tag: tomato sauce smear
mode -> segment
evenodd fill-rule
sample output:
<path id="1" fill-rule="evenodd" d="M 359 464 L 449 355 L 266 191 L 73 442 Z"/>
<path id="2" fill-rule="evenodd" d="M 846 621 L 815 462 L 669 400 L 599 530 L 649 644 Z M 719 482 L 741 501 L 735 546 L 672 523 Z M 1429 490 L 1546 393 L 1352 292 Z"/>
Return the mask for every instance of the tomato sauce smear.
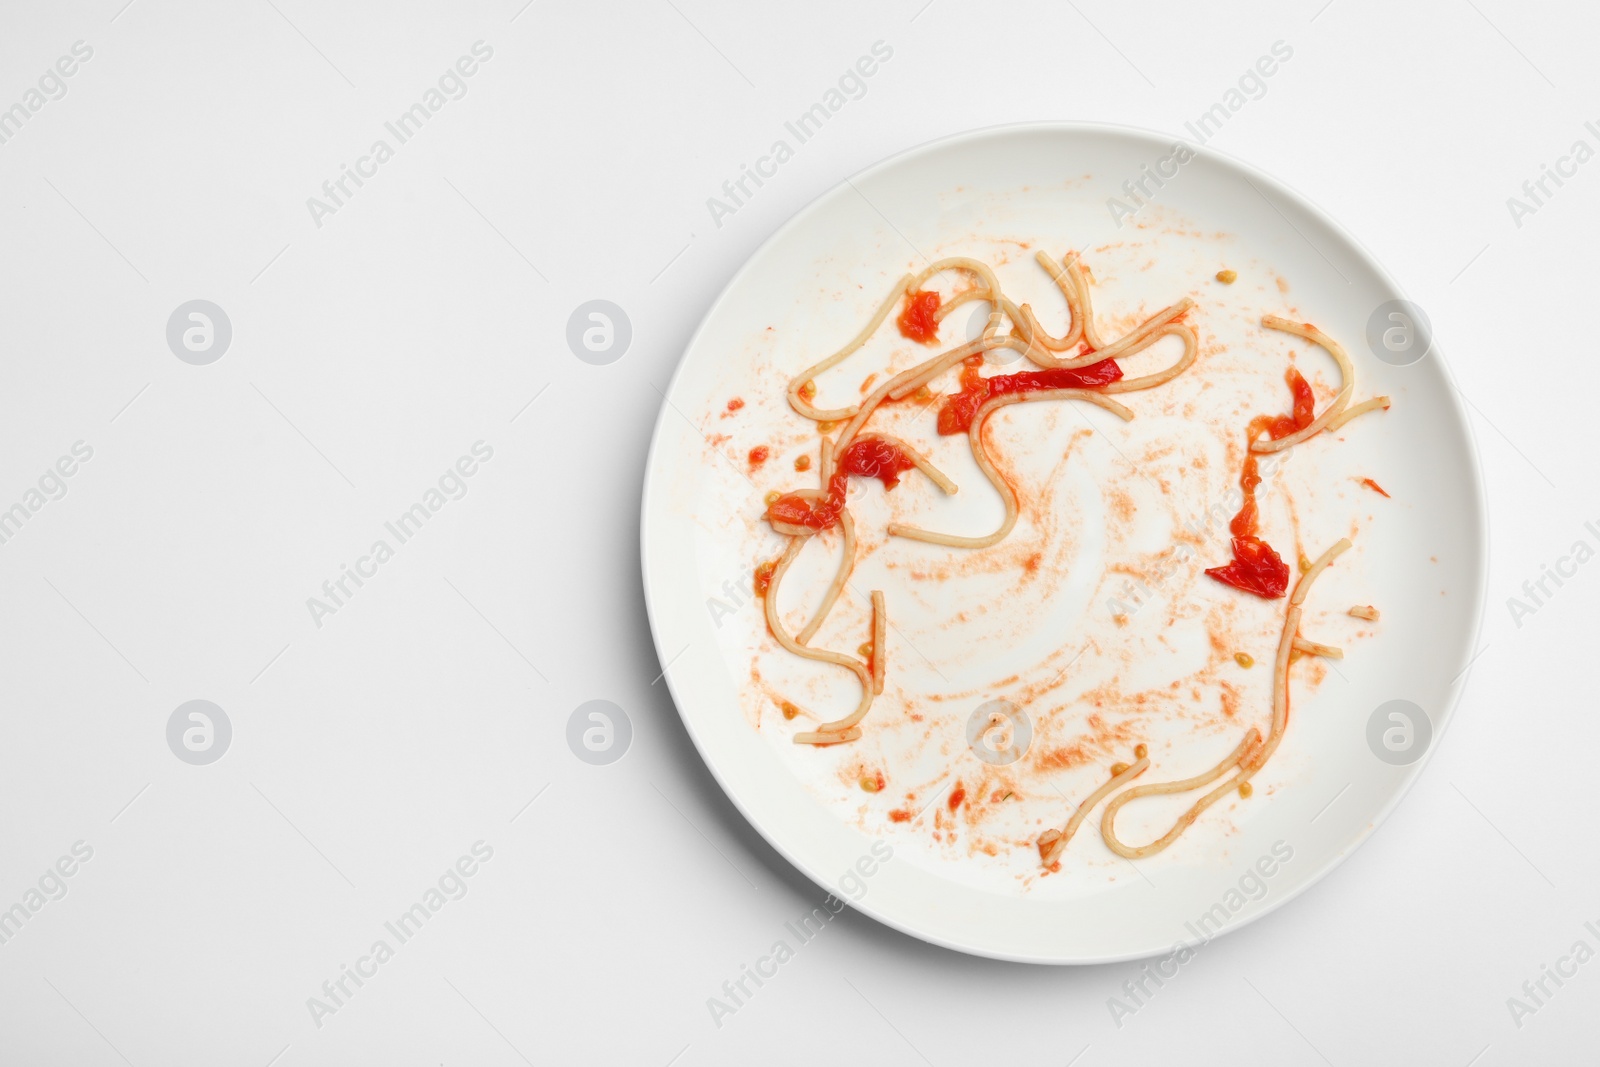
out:
<path id="1" fill-rule="evenodd" d="M 1218 581 L 1265 599 L 1282 598 L 1288 589 L 1289 567 L 1271 546 L 1259 538 L 1259 509 L 1255 493 L 1261 482 L 1256 453 L 1247 451 L 1240 478 L 1243 500 L 1242 507 L 1230 523 L 1234 559 L 1224 566 L 1207 569 L 1205 573 Z M 1310 386 L 1292 365 L 1285 374 L 1293 399 L 1292 414 L 1285 416 L 1257 416 L 1248 424 L 1246 441 L 1255 441 L 1264 431 L 1271 440 L 1280 440 L 1310 425 L 1314 420 L 1315 396 Z"/>
<path id="2" fill-rule="evenodd" d="M 1076 369 L 1054 368 L 985 377 L 980 373 L 985 359 L 980 355 L 964 360 L 960 379 L 961 391 L 947 396 L 938 416 L 938 431 L 942 436 L 968 432 L 979 408 L 992 397 L 1016 393 L 1071 388 L 1093 389 L 1122 379 L 1123 372 L 1115 360 L 1107 359 Z"/>

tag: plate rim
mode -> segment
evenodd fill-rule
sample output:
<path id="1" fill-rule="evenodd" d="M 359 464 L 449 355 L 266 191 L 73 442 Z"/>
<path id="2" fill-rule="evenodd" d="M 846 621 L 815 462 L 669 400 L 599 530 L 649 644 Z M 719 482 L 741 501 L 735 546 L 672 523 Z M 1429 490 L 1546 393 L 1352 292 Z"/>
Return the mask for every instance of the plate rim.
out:
<path id="1" fill-rule="evenodd" d="M 1014 133 L 1065 134 L 1100 133 L 1162 146 L 1178 143 L 1208 154 L 1311 213 L 1353 249 L 1384 284 L 1402 300 L 1410 297 L 1381 261 L 1329 211 L 1293 186 L 1235 155 L 1145 127 L 1090 120 L 1034 120 L 975 127 L 932 138 L 900 150 L 838 180 L 805 203 L 754 248 L 711 301 L 679 355 L 662 396 L 646 455 L 640 507 L 640 555 L 642 588 L 652 643 L 660 661 L 667 655 L 656 619 L 649 553 L 653 480 L 671 399 L 686 368 L 687 358 L 729 297 L 765 251 L 801 223 L 823 202 L 878 172 L 907 164 L 920 155 L 966 142 Z M 1273 913 L 1319 884 L 1376 834 L 1409 794 L 1440 747 L 1466 691 L 1475 660 L 1471 659 L 1449 684 L 1431 745 L 1414 764 L 1409 765 L 1393 796 L 1349 842 L 1303 882 L 1246 913 L 1213 936 L 1221 937 Z M 1487 484 L 1481 459 L 1481 446 L 1452 369 L 1433 330 L 1430 354 L 1437 362 L 1449 388 L 1448 402 L 1464 431 L 1470 488 L 1477 515 L 1475 539 L 1481 547 L 1475 581 L 1469 591 L 1476 605 L 1468 652 L 1479 646 L 1485 621 L 1491 548 Z M 1050 966 L 1084 966 L 1153 958 L 1165 950 L 1142 950 L 1077 957 L 1029 956 L 966 943 L 915 927 L 867 902 L 871 894 L 859 901 L 845 900 L 852 908 L 895 931 L 954 952 L 1008 962 Z M 817 886 L 832 894 L 830 882 L 795 855 L 749 811 L 710 757 L 669 672 L 664 676 L 674 707 L 700 758 L 729 802 L 770 847 Z"/>

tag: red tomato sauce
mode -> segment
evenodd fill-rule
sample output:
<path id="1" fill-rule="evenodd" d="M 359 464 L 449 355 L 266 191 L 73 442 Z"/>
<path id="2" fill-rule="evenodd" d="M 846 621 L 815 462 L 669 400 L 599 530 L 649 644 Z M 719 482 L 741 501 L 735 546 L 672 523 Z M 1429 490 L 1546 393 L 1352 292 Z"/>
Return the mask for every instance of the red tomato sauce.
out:
<path id="1" fill-rule="evenodd" d="M 913 468 L 915 464 L 903 451 L 893 444 L 878 438 L 867 438 L 854 441 L 838 458 L 838 470 L 843 473 L 866 478 L 878 478 L 887 490 L 899 485 L 899 475 Z"/>
<path id="2" fill-rule="evenodd" d="M 751 468 L 756 469 L 763 465 L 768 459 L 770 455 L 770 449 L 766 446 L 756 446 L 749 451 L 748 456 L 748 461 Z"/>
<path id="3" fill-rule="evenodd" d="M 853 441 L 837 458 L 835 471 L 830 480 L 826 497 L 819 498 L 792 493 L 783 495 L 769 506 L 767 516 L 769 521 L 821 531 L 834 527 L 844 507 L 849 476 L 880 479 L 887 491 L 899 485 L 899 476 L 916 465 L 899 447 L 881 439 L 869 437 Z"/>
<path id="4" fill-rule="evenodd" d="M 963 361 L 959 392 L 948 395 L 938 415 L 938 431 L 942 436 L 968 432 L 978 409 L 990 398 L 1001 395 L 1066 388 L 1096 388 L 1119 380 L 1124 374 L 1115 360 L 1108 359 L 1077 369 L 1054 368 L 985 377 L 980 374 L 984 359 L 980 354 Z"/>
<path id="5" fill-rule="evenodd" d="M 821 499 L 792 493 L 782 495 L 768 507 L 766 516 L 769 521 L 821 531 L 832 528 L 837 522 L 844 505 L 846 479 L 843 474 L 835 474 L 830 483 L 828 495 Z"/>
<path id="6" fill-rule="evenodd" d="M 903 336 L 923 344 L 930 344 L 937 340 L 939 324 L 936 316 L 942 301 L 938 292 L 918 290 L 907 294 L 905 306 L 897 320 L 898 328 Z"/>
<path id="7" fill-rule="evenodd" d="M 1248 452 L 1239 478 L 1244 499 L 1240 510 L 1230 523 L 1234 558 L 1229 564 L 1206 570 L 1206 574 L 1218 581 L 1266 599 L 1277 599 L 1286 595 L 1289 567 L 1271 546 L 1256 536 L 1259 529 L 1259 509 L 1255 493 L 1261 482 L 1256 453 Z M 1254 441 L 1263 431 L 1273 440 L 1280 440 L 1308 426 L 1314 419 L 1314 392 L 1292 365 L 1285 374 L 1293 398 L 1292 415 L 1257 416 L 1247 425 L 1247 442 Z"/>
<path id="8" fill-rule="evenodd" d="M 1205 573 L 1218 581 L 1266 599 L 1281 599 L 1286 593 L 1289 575 L 1289 567 L 1269 544 L 1253 536 L 1233 537 L 1234 558 L 1225 566 L 1207 569 Z"/>

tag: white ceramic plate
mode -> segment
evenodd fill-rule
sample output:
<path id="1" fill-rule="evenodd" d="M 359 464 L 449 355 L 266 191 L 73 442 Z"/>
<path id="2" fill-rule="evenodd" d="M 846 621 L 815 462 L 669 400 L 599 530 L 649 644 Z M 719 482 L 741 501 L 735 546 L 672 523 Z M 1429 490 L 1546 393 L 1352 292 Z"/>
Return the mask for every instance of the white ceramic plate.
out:
<path id="1" fill-rule="evenodd" d="M 1053 963 L 1108 961 L 1162 953 L 1230 930 L 1296 896 L 1363 841 L 1402 797 L 1450 720 L 1479 624 L 1485 587 L 1486 513 L 1473 440 L 1440 352 L 1407 341 L 1384 305 L 1403 296 L 1385 272 L 1329 218 L 1271 178 L 1204 148 L 1180 164 L 1169 139 L 1117 127 L 1047 124 L 983 130 L 924 145 L 871 168 L 811 203 L 758 250 L 706 314 L 675 375 L 655 431 L 645 484 L 642 539 L 645 592 L 657 648 L 686 727 L 726 794 L 776 849 L 823 887 L 887 924 L 940 945 L 998 958 Z M 958 438 L 936 437 L 933 414 L 900 413 L 899 429 L 963 486 L 946 499 L 913 474 L 889 496 L 873 483 L 850 489 L 863 547 L 850 590 L 814 643 L 850 652 L 867 637 L 866 590 L 884 589 L 890 606 L 889 682 L 856 743 L 820 749 L 795 744 L 777 701 L 791 699 L 815 722 L 854 706 L 851 676 L 784 654 L 767 636 L 749 573 L 782 546 L 760 519 L 766 492 L 815 485 L 792 461 L 816 447 L 816 430 L 786 408 L 782 383 L 853 335 L 899 276 L 943 255 L 968 254 L 996 263 L 1009 296 L 1031 300 L 1047 327 L 1060 328 L 1065 309 L 1031 254 L 1080 250 L 1096 276 L 1096 309 L 1108 335 L 1188 293 L 1203 352 L 1194 369 L 1167 387 L 1122 397 L 1139 415 L 1126 425 L 1094 408 L 1038 403 L 1006 409 L 991 422 L 1003 464 L 1021 489 L 1024 516 L 1007 542 L 978 554 L 882 536 L 891 517 L 971 534 L 993 528 L 1001 509 Z M 1351 535 L 1356 545 L 1314 588 L 1301 633 L 1347 650 L 1344 661 L 1297 664 L 1288 733 L 1249 797 L 1224 799 L 1166 852 L 1130 864 L 1104 846 L 1094 816 L 1068 848 L 1058 872 L 1042 873 L 1032 843 L 1142 740 L 1151 746 L 1151 781 L 1185 777 L 1209 766 L 1270 715 L 1270 671 L 1285 602 L 1251 599 L 1200 575 L 1230 557 L 1224 534 L 1245 420 L 1289 407 L 1283 375 L 1291 357 L 1327 398 L 1334 373 L 1326 354 L 1257 325 L 1263 312 L 1314 322 L 1346 346 L 1357 368 L 1356 400 L 1389 393 L 1395 406 L 1297 448 L 1264 490 L 1264 536 L 1290 559 Z M 982 763 L 965 741 L 967 716 L 992 698 L 1018 703 L 1034 728 L 1028 755 L 1007 767 Z M 927 357 L 887 325 L 864 350 L 820 381 L 822 404 L 847 403 L 866 374 Z M 1135 842 L 1158 836 L 1191 797 L 1130 804 L 1118 827 Z M 780 602 L 795 620 L 831 565 L 825 550 L 797 564 Z M 945 322 L 945 341 L 977 327 L 964 308 Z M 1397 699 L 1422 709 L 1426 724 L 1390 717 Z M 1353 604 L 1377 605 L 1377 624 L 1349 617 Z M 861 773 L 886 775 L 882 793 L 861 790 Z M 752 472 L 746 455 L 759 444 L 774 455 Z M 968 798 L 952 813 L 948 798 L 959 781 Z M 1239 271 L 1234 286 L 1213 279 L 1223 266 Z M 1255 669 L 1237 666 L 1234 650 L 1254 654 Z"/>

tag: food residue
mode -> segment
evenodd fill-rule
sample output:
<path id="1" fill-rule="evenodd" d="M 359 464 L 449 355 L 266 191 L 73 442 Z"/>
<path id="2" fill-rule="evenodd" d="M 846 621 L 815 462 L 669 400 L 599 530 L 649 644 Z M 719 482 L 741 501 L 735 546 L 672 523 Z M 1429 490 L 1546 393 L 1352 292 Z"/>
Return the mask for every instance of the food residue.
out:
<path id="1" fill-rule="evenodd" d="M 768 499 L 767 519 L 773 523 L 819 531 L 830 529 L 836 524 L 845 504 L 849 476 L 879 479 L 886 489 L 894 489 L 899 483 L 899 475 L 914 468 L 916 464 L 899 448 L 882 437 L 857 437 L 839 456 L 825 496 L 812 491 L 795 492 Z"/>
<path id="2" fill-rule="evenodd" d="M 897 324 L 901 334 L 911 340 L 925 344 L 936 343 L 939 325 L 937 313 L 941 305 L 941 296 L 935 291 L 915 291 L 907 294 L 905 306 L 897 320 Z"/>
<path id="3" fill-rule="evenodd" d="M 1289 574 L 1287 566 L 1275 550 L 1259 537 L 1259 509 L 1254 492 L 1261 482 L 1256 456 L 1248 447 L 1239 483 L 1244 495 L 1242 506 L 1230 525 L 1233 541 L 1233 560 L 1225 566 L 1207 569 L 1205 573 L 1220 582 L 1267 599 L 1281 598 L 1286 594 Z M 1246 435 L 1247 446 L 1264 430 L 1272 440 L 1280 440 L 1310 425 L 1314 420 L 1315 396 L 1309 384 L 1292 365 L 1284 375 L 1293 397 L 1291 414 L 1287 416 L 1257 416 L 1248 423 Z"/>
<path id="4" fill-rule="evenodd" d="M 1123 378 L 1122 368 L 1112 359 L 1103 360 L 1082 368 L 1055 368 L 984 377 L 980 372 L 985 359 L 980 355 L 964 360 L 960 379 L 961 391 L 948 396 L 940 410 L 937 422 L 938 433 L 946 436 L 968 432 L 979 408 L 990 398 L 1002 395 L 1068 388 L 1090 388 L 1107 385 Z"/>

